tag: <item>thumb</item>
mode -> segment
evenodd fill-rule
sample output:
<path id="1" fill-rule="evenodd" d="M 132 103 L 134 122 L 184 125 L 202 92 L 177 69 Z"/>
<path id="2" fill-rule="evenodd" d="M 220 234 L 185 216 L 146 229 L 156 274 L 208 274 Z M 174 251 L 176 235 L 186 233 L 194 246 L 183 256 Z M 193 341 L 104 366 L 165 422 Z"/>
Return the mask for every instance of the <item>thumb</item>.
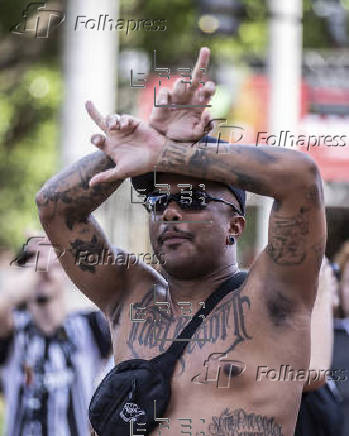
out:
<path id="1" fill-rule="evenodd" d="M 110 182 L 112 182 L 120 179 L 121 178 L 117 168 L 115 167 L 102 172 L 97 174 L 91 178 L 89 183 L 90 187 L 96 186 L 97 185 L 101 183 Z"/>
<path id="2" fill-rule="evenodd" d="M 104 135 L 99 134 L 95 134 L 91 136 L 91 143 L 95 145 L 98 148 L 102 150 L 104 150 L 105 144 L 106 139 Z"/>
<path id="3" fill-rule="evenodd" d="M 209 133 L 214 127 L 213 123 L 211 121 L 211 117 L 209 112 L 205 110 L 201 116 L 200 123 L 196 124 L 193 130 L 194 130 L 195 135 L 204 135 Z"/>

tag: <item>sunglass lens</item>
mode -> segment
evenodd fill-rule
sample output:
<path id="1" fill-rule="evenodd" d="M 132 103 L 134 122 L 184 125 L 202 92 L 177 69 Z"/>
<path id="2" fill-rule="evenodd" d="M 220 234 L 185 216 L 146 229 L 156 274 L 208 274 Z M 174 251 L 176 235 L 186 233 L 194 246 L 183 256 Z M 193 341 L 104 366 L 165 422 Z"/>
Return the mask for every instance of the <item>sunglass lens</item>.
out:
<path id="1" fill-rule="evenodd" d="M 193 210 L 200 210 L 204 209 L 206 205 L 204 201 L 204 194 L 201 192 L 194 191 L 193 190 L 191 198 L 187 200 L 187 204 L 188 204 L 187 208 Z"/>
<path id="2" fill-rule="evenodd" d="M 147 201 L 147 205 L 148 211 L 161 212 L 164 210 L 167 205 L 167 196 L 165 195 L 151 195 L 153 196 L 148 196 Z"/>

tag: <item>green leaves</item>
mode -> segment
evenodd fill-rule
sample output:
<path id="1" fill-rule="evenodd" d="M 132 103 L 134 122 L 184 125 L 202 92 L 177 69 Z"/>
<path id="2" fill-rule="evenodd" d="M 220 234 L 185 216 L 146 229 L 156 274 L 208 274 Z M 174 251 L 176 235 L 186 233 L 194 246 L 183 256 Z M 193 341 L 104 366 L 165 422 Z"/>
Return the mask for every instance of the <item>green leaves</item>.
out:
<path id="1" fill-rule="evenodd" d="M 58 169 L 58 114 L 62 93 L 62 84 L 61 75 L 55 67 L 49 66 L 35 66 L 20 72 L 16 71 L 16 81 L 6 81 L 6 71 L 0 73 L 0 226 L 0 248 L 12 248 L 17 247 L 23 242 L 26 233 L 40 228 L 34 199 L 36 193 L 44 182 Z"/>

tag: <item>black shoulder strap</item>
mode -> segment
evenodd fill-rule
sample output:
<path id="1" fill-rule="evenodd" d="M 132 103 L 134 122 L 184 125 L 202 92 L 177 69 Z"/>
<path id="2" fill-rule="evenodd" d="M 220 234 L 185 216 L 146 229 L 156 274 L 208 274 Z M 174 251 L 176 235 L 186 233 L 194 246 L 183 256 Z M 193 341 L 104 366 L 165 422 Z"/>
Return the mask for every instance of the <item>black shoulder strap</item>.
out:
<path id="1" fill-rule="evenodd" d="M 171 354 L 176 360 L 180 358 L 190 340 L 203 321 L 203 320 L 228 293 L 241 286 L 248 274 L 244 272 L 238 272 L 224 282 L 214 291 L 210 295 L 206 300 L 204 305 L 194 316 L 188 324 L 177 337 L 166 352 Z"/>

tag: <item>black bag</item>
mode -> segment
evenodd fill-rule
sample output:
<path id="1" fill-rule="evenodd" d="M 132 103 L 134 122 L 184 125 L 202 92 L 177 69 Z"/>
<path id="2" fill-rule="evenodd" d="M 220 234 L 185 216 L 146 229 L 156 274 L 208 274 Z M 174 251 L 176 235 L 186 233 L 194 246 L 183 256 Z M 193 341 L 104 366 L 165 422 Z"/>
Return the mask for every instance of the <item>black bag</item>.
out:
<path id="1" fill-rule="evenodd" d="M 89 417 L 93 428 L 99 436 L 129 436 L 131 424 L 135 434 L 147 435 L 158 425 L 165 413 L 171 396 L 171 379 L 177 360 L 180 358 L 191 338 L 202 322 L 204 317 L 208 315 L 223 297 L 242 284 L 247 274 L 239 272 L 224 282 L 206 299 L 205 304 L 197 313 L 174 341 L 166 352 L 150 360 L 134 359 L 122 362 L 113 368 L 102 381 L 92 398 L 89 409 Z"/>

